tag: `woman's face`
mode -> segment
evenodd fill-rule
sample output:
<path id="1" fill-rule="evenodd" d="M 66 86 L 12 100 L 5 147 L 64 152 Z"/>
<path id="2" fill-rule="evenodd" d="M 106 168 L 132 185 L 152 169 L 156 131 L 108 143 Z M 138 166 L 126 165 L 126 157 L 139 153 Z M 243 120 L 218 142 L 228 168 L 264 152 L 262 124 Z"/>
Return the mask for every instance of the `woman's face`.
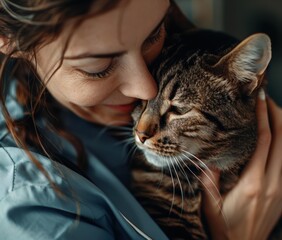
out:
<path id="1" fill-rule="evenodd" d="M 151 63 L 161 51 L 164 42 L 165 32 L 163 21 L 169 6 L 169 0 L 134 0 L 126 1 L 122 0 L 117 7 L 103 14 L 85 19 L 77 28 L 73 29 L 76 19 L 69 21 L 59 38 L 39 50 L 37 56 L 37 66 L 40 77 L 45 81 L 57 67 L 70 32 L 73 31 L 69 44 L 65 53 L 62 65 L 55 73 L 47 84 L 48 91 L 63 105 L 84 119 L 96 123 L 108 125 L 123 125 L 131 122 L 131 113 L 137 100 L 142 99 L 147 100 L 153 98 L 157 92 L 157 86 L 146 66 Z"/>

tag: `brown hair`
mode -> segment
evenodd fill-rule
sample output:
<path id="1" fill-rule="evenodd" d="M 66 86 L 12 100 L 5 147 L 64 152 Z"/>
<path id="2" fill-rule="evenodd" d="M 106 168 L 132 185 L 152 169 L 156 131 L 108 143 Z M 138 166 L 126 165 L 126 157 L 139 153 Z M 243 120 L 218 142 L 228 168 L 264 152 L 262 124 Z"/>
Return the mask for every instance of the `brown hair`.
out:
<path id="1" fill-rule="evenodd" d="M 55 148 L 50 145 L 43 136 L 39 136 L 36 125 L 36 120 L 39 116 L 43 116 L 50 128 L 73 144 L 77 152 L 77 158 L 78 166 L 82 167 L 85 166 L 84 148 L 78 139 L 65 131 L 62 123 L 55 118 L 56 106 L 55 102 L 46 90 L 46 88 L 36 73 L 36 59 L 35 54 L 38 48 L 52 41 L 59 35 L 63 28 L 66 21 L 71 18 L 78 17 L 77 25 L 88 16 L 90 8 L 95 6 L 95 14 L 99 14 L 107 11 L 116 5 L 120 1 L 106 0 L 37 0 L 0 0 L 0 38 L 5 39 L 5 49 L 10 49 L 4 54 L 0 54 L 0 107 L 6 122 L 7 127 L 17 144 L 24 149 L 31 160 L 46 177 L 52 182 L 48 174 L 37 159 L 28 151 L 28 146 L 35 147 L 44 154 L 55 159 L 56 153 Z M 17 99 L 24 109 L 24 115 L 21 119 L 15 120 L 11 117 L 5 104 L 7 87 L 12 78 L 17 81 Z M 31 59 L 35 59 L 35 65 L 31 63 Z"/>

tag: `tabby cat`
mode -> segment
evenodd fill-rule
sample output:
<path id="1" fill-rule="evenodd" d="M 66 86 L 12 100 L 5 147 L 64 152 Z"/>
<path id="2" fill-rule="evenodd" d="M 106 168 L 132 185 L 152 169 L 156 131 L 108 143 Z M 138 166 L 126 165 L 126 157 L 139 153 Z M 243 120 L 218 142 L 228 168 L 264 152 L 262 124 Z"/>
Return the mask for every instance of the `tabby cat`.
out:
<path id="1" fill-rule="evenodd" d="M 136 197 L 144 207 L 160 226 L 170 239 L 209 239 L 201 215 L 201 186 L 198 176 L 207 168 L 219 168 L 223 173 L 220 183 L 220 191 L 225 192 L 231 189 L 237 181 L 243 167 L 250 157 L 256 145 L 257 131 L 255 108 L 258 91 L 264 84 L 264 74 L 271 58 L 271 44 L 268 36 L 261 33 L 255 34 L 240 42 L 232 37 L 220 32 L 205 30 L 194 30 L 167 39 L 166 46 L 152 67 L 152 74 L 158 82 L 159 91 L 155 99 L 143 103 L 133 111 L 133 118 L 135 122 L 134 133 L 136 144 L 142 151 L 145 157 L 134 158 L 132 167 L 133 185 L 133 190 Z"/>

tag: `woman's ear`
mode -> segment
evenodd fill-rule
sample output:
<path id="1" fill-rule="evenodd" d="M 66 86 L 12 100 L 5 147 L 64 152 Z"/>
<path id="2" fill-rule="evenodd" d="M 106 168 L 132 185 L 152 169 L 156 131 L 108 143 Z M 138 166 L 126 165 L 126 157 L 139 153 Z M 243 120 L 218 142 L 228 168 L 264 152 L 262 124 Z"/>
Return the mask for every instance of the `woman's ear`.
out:
<path id="1" fill-rule="evenodd" d="M 0 54 L 9 55 L 14 58 L 22 58 L 26 57 L 26 53 L 25 55 L 22 51 L 14 51 L 15 47 L 15 44 L 9 41 L 7 38 L 3 37 L 0 36 Z"/>
<path id="2" fill-rule="evenodd" d="M 7 54 L 8 54 L 9 49 L 8 44 L 8 42 L 6 38 L 0 36 L 0 53 Z"/>
<path id="3" fill-rule="evenodd" d="M 2 37 L 0 37 L 0 52 L 2 52 L 2 49 L 4 45 L 4 39 L 3 41 Z"/>

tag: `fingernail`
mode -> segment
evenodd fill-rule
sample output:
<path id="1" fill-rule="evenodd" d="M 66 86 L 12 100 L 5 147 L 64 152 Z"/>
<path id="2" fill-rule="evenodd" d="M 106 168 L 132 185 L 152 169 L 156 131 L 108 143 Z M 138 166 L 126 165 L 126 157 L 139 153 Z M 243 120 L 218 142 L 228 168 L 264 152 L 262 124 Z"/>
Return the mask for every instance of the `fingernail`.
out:
<path id="1" fill-rule="evenodd" d="M 260 99 L 264 101 L 266 97 L 264 89 L 261 88 L 259 91 L 258 96 Z"/>

